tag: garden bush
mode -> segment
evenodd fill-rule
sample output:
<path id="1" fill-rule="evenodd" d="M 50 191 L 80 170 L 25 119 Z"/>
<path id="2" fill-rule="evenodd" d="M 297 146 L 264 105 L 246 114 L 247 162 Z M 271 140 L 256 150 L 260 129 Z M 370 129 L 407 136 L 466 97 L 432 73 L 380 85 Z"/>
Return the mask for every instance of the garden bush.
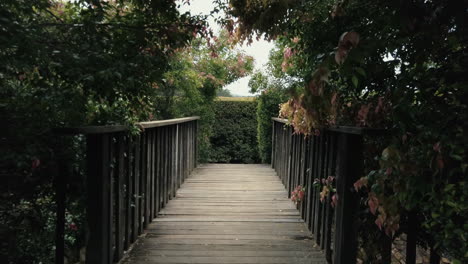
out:
<path id="1" fill-rule="evenodd" d="M 210 139 L 211 145 L 210 158 L 210 162 L 225 163 L 256 163 L 260 161 L 258 154 L 257 141 L 256 101 L 216 101 L 214 104 L 215 120 L 213 127 L 213 133 Z"/>
<path id="2" fill-rule="evenodd" d="M 279 105 L 286 100 L 286 96 L 284 92 L 278 89 L 273 88 L 271 89 L 265 90 L 262 94 L 258 96 L 257 103 L 257 113 L 256 111 L 257 119 L 257 138 L 259 153 L 260 158 L 262 163 L 271 163 L 271 152 L 272 122 L 271 117 L 277 117 L 279 112 Z"/>

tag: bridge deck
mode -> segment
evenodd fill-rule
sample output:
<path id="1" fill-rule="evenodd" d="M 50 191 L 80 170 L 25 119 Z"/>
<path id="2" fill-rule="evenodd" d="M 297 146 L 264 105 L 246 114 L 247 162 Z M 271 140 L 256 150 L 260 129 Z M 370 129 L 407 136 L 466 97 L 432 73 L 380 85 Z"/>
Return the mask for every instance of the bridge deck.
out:
<path id="1" fill-rule="evenodd" d="M 294 205 L 288 198 L 286 190 L 274 171 L 267 165 L 206 164 L 199 166 L 185 182 L 178 191 L 175 199 L 171 200 L 149 227 L 123 263 L 253 263 L 318 264 L 327 263 L 322 252 L 314 248 L 311 236 Z"/>

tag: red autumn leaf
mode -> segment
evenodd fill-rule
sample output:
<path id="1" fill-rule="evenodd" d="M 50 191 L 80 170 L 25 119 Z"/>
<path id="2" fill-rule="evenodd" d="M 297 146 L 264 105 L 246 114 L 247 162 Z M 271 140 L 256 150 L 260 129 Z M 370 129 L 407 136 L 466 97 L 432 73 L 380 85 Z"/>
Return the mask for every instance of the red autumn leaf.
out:
<path id="1" fill-rule="evenodd" d="M 357 193 L 363 186 L 367 186 L 368 181 L 367 178 L 363 177 L 362 176 L 359 180 L 354 183 L 354 187 Z"/>
<path id="2" fill-rule="evenodd" d="M 319 95 L 319 91 L 318 86 L 315 80 L 313 79 L 308 83 L 308 87 L 312 94 L 312 95 L 317 96 Z"/>
<path id="3" fill-rule="evenodd" d="M 387 176 L 389 176 L 391 173 L 392 175 L 393 169 L 390 167 L 386 169 L 385 174 Z"/>
<path id="4" fill-rule="evenodd" d="M 375 224 L 380 228 L 378 229 L 382 230 L 383 223 L 381 217 L 379 216 L 375 221 Z"/>
<path id="5" fill-rule="evenodd" d="M 337 93 L 334 93 L 331 99 L 331 104 L 333 107 L 336 103 L 338 95 Z"/>
<path id="6" fill-rule="evenodd" d="M 31 169 L 35 169 L 39 167 L 40 165 L 40 160 L 36 158 L 32 161 L 31 167 L 33 168 Z"/>
<path id="7" fill-rule="evenodd" d="M 69 227 L 70 229 L 74 231 L 77 231 L 78 229 L 79 228 L 75 225 L 77 224 L 71 223 L 70 222 Z"/>
<path id="8" fill-rule="evenodd" d="M 340 37 L 340 45 L 338 46 L 342 45 L 346 46 L 349 49 L 353 48 L 357 46 L 360 40 L 360 37 L 358 33 L 353 31 L 349 32 L 347 32 L 343 33 Z M 350 44 L 350 48 L 349 46 Z"/>
<path id="9" fill-rule="evenodd" d="M 441 146 L 440 141 L 436 143 L 433 145 L 433 150 L 436 152 L 440 153 L 441 151 Z"/>
<path id="10" fill-rule="evenodd" d="M 336 193 L 332 196 L 331 201 L 331 206 L 334 207 L 337 205 L 338 199 L 338 195 Z"/>
<path id="11" fill-rule="evenodd" d="M 444 167 L 444 163 L 443 158 L 441 154 L 438 154 L 436 159 L 437 165 L 439 169 L 443 169 Z"/>
<path id="12" fill-rule="evenodd" d="M 369 111 L 371 106 L 370 104 L 366 105 L 362 105 L 358 113 L 358 120 L 362 125 L 366 125 Z"/>
<path id="13" fill-rule="evenodd" d="M 338 49 L 335 53 L 335 60 L 337 64 L 341 65 L 344 61 L 347 55 L 347 50 L 342 47 L 338 47 Z"/>
<path id="14" fill-rule="evenodd" d="M 374 192 L 373 194 L 372 191 L 370 194 L 369 192 L 368 205 L 370 209 L 371 213 L 375 215 L 378 207 L 379 206 L 379 202 L 377 197 Z"/>

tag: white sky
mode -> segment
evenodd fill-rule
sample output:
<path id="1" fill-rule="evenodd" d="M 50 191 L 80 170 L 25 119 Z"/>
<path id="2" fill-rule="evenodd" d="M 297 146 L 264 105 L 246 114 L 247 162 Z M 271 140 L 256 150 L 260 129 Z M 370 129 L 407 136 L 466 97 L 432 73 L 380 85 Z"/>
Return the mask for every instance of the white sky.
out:
<path id="1" fill-rule="evenodd" d="M 254 39 L 253 43 L 249 46 L 245 45 L 239 47 L 244 50 L 246 54 L 252 56 L 255 60 L 255 69 L 262 69 L 264 65 L 268 62 L 268 58 L 270 50 L 273 49 L 274 45 L 272 42 L 268 42 L 264 40 L 257 41 Z M 190 0 L 190 5 L 185 4 L 181 6 L 180 11 L 183 12 L 189 11 L 193 15 L 201 14 L 206 15 L 210 13 L 210 11 L 214 9 L 214 5 L 211 0 Z M 247 76 L 225 87 L 230 90 L 233 95 L 240 96 L 253 96 L 249 93 L 248 82 L 251 76 Z M 210 25 L 216 33 L 221 29 L 214 21 L 214 19 L 209 19 L 208 21 Z"/>

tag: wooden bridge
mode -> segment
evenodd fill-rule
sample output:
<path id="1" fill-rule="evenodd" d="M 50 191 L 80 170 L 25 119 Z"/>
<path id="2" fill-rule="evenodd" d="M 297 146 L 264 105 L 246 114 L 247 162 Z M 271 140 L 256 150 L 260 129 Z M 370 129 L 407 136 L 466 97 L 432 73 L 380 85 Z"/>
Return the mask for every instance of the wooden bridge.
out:
<path id="1" fill-rule="evenodd" d="M 359 201 L 352 184 L 363 174 L 363 135 L 375 131 L 356 128 L 343 127 L 325 130 L 319 135 L 306 137 L 293 133 L 292 128 L 285 125 L 285 121 L 273 117 L 272 165 L 197 164 L 197 117 L 139 123 L 142 132 L 133 136 L 125 126 L 102 126 L 59 129 L 58 133 L 70 135 L 85 135 L 87 143 L 87 214 L 89 234 L 86 250 L 86 263 L 106 264 L 115 262 L 128 263 L 318 263 L 355 264 L 357 257 L 357 227 L 356 223 Z M 67 185 L 67 160 L 61 160 L 55 186 L 57 195 L 56 263 L 64 263 L 64 233 Z M 305 197 L 297 208 L 288 197 L 297 185 L 306 186 Z M 415 241 L 409 234 L 407 246 L 407 264 L 414 263 Z M 336 190 L 335 200 L 330 192 L 321 199 L 320 194 L 327 178 Z M 391 263 L 391 243 L 389 239 L 381 254 L 383 263 Z"/>
<path id="2" fill-rule="evenodd" d="M 308 263 L 315 264 L 327 263 L 319 249 L 315 249 L 312 235 L 302 220 L 298 211 L 288 197 L 286 190 L 275 172 L 269 165 L 206 164 L 199 166 L 185 182 L 177 192 L 175 199 L 171 200 L 159 213 L 157 218 L 149 225 L 145 234 L 137 243 L 124 263 Z"/>

